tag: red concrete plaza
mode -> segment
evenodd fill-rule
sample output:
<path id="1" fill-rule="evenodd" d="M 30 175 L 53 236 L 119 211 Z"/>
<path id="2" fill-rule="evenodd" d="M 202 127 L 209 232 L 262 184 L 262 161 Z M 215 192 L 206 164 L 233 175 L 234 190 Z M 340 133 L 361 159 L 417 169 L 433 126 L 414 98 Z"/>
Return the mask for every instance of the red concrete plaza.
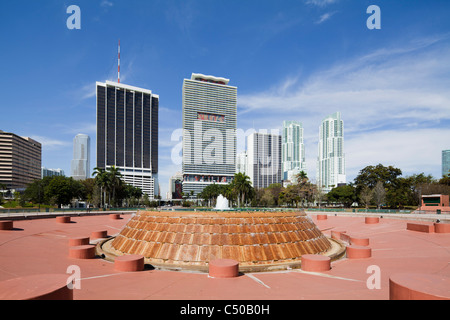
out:
<path id="1" fill-rule="evenodd" d="M 122 219 L 112 219 L 108 215 L 90 216 L 72 216 L 68 223 L 58 223 L 53 219 L 15 220 L 13 230 L 0 230 L 0 283 L 12 279 L 37 275 L 57 274 L 71 276 L 67 269 L 71 266 L 79 267 L 81 280 L 79 289 L 73 288 L 73 300 L 301 300 L 390 300 L 390 279 L 393 275 L 412 273 L 422 275 L 450 278 L 450 233 L 424 232 L 406 229 L 408 223 L 433 225 L 433 221 L 415 221 L 410 219 L 380 218 L 378 223 L 365 223 L 365 216 L 342 216 L 329 213 L 326 219 L 318 220 L 316 214 L 309 215 L 324 234 L 331 238 L 332 231 L 344 231 L 348 239 L 363 239 L 371 251 L 370 257 L 351 259 L 347 257 L 331 262 L 331 269 L 320 272 L 309 272 L 299 269 L 271 272 L 247 273 L 231 278 L 214 278 L 205 273 L 166 271 L 146 268 L 142 271 L 128 272 L 115 268 L 114 263 L 97 257 L 90 259 L 77 259 L 69 255 L 70 239 L 90 237 L 94 233 L 113 236 L 119 232 L 131 216 L 122 214 Z M 450 288 L 444 283 L 436 292 L 446 298 L 450 298 Z M 0 299 L 13 299 L 5 293 L 0 292 Z M 442 223 L 450 223 L 445 214 L 441 216 Z M 102 240 L 90 238 L 90 245 Z M 379 288 L 372 287 L 379 279 Z"/>

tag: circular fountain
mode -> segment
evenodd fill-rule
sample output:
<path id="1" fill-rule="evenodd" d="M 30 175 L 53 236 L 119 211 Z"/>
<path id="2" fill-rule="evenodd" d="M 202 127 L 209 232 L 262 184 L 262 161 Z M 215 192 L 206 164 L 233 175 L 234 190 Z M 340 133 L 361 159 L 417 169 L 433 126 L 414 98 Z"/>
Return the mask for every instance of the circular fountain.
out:
<path id="1" fill-rule="evenodd" d="M 210 212 L 184 212 L 180 211 L 166 212 L 138 211 L 128 222 L 118 235 L 102 242 L 98 246 L 98 253 L 113 261 L 118 256 L 128 254 L 143 255 L 146 263 L 160 269 L 208 272 L 208 262 L 218 259 L 229 259 L 238 261 L 240 272 L 278 270 L 293 268 L 300 268 L 302 255 L 317 254 L 329 256 L 333 260 L 343 255 L 345 248 L 338 241 L 325 237 L 309 217 L 303 212 L 244 212 L 232 211 Z"/>

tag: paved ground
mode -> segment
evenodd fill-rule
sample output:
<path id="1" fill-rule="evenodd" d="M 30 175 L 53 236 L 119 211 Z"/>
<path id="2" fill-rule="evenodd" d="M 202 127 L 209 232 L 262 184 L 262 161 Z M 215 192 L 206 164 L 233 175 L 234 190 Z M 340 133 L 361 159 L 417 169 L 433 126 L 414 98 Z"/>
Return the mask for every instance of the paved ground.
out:
<path id="1" fill-rule="evenodd" d="M 328 219 L 317 221 L 315 213 L 310 215 L 319 228 L 329 237 L 332 230 L 344 230 L 354 236 L 369 237 L 372 250 L 372 257 L 367 259 L 343 259 L 332 262 L 332 270 L 321 273 L 307 273 L 300 270 L 246 274 L 230 279 L 214 279 L 205 274 L 151 270 L 129 273 L 115 271 L 113 263 L 98 258 L 90 260 L 77 260 L 68 257 L 68 239 L 77 236 L 89 236 L 92 231 L 107 230 L 110 236 L 119 232 L 129 219 L 131 215 L 123 215 L 121 220 L 111 220 L 108 215 L 98 216 L 72 217 L 72 223 L 66 224 L 56 223 L 55 219 L 43 219 L 14 221 L 14 231 L 0 231 L 0 281 L 35 274 L 67 274 L 68 266 L 75 265 L 80 267 L 82 281 L 81 288 L 74 291 L 74 299 L 81 300 L 146 300 L 295 300 L 303 299 L 312 300 L 389 300 L 389 278 L 391 274 L 410 272 L 441 275 L 450 277 L 450 234 L 425 233 L 406 230 L 406 224 L 412 220 L 386 218 L 380 219 L 380 223 L 371 225 L 365 224 L 364 217 L 335 215 L 328 213 Z M 380 289 L 369 289 L 366 282 L 375 276 L 370 270 L 371 265 L 380 271 Z M 419 221 L 424 224 L 432 222 Z"/>

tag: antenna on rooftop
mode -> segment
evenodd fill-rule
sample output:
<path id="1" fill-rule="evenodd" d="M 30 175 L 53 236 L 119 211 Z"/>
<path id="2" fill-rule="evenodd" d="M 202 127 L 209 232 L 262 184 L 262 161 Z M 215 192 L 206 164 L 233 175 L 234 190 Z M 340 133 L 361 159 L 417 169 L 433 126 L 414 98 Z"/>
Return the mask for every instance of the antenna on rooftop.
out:
<path id="1" fill-rule="evenodd" d="M 119 38 L 118 51 L 118 83 L 120 83 L 120 40 Z"/>

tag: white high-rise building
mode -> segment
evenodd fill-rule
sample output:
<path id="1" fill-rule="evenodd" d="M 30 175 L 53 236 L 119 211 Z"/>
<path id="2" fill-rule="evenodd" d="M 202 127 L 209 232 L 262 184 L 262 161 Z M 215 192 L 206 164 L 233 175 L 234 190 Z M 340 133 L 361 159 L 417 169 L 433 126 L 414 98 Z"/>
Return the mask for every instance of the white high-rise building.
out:
<path id="1" fill-rule="evenodd" d="M 317 170 L 317 182 L 322 188 L 323 192 L 328 192 L 333 188 L 346 183 L 345 161 L 344 144 L 344 124 L 339 111 L 326 117 L 322 122 L 319 129 L 318 159 Z"/>
<path id="2" fill-rule="evenodd" d="M 283 176 L 283 180 L 293 182 L 295 179 L 295 175 L 299 174 L 302 170 L 306 172 L 305 149 L 303 138 L 303 127 L 301 122 L 295 121 L 283 121 L 282 142 L 282 156 Z"/>
<path id="3" fill-rule="evenodd" d="M 265 188 L 272 184 L 282 182 L 281 147 L 281 135 L 262 133 L 253 133 L 248 136 L 247 143 L 248 174 L 254 188 Z"/>
<path id="4" fill-rule="evenodd" d="M 183 179 L 183 193 L 197 195 L 209 184 L 227 184 L 231 182 L 235 174 L 236 150 L 237 99 L 237 87 L 227 85 L 230 79 L 193 73 L 190 79 L 184 79 L 182 101 L 183 155 L 182 169 Z"/>
<path id="5" fill-rule="evenodd" d="M 57 168 L 59 169 L 52 169 L 44 167 L 42 167 L 41 170 L 41 178 L 47 177 L 64 176 L 65 176 L 64 170 Z"/>
<path id="6" fill-rule="evenodd" d="M 242 151 L 244 152 L 239 153 L 236 158 L 236 173 L 242 173 L 248 175 L 248 160 L 247 151 Z"/>
<path id="7" fill-rule="evenodd" d="M 90 137 L 85 134 L 79 134 L 74 137 L 73 143 L 73 159 L 71 162 L 71 177 L 76 180 L 84 180 L 90 177 Z"/>

